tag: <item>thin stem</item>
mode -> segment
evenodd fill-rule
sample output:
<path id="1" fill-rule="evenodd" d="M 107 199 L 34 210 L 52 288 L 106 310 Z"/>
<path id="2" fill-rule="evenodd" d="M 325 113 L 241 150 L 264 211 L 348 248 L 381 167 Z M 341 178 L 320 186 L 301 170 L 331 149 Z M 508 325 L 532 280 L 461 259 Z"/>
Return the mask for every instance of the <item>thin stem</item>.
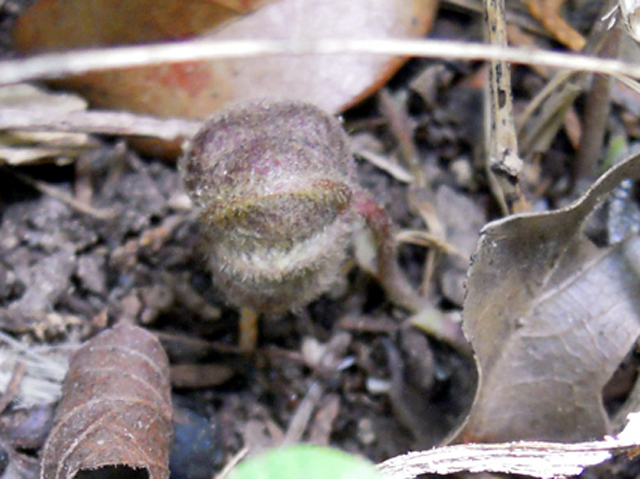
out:
<path id="1" fill-rule="evenodd" d="M 587 56 L 550 51 L 496 46 L 473 43 L 433 40 L 375 39 L 328 39 L 319 41 L 294 43 L 285 41 L 261 40 L 222 41 L 209 39 L 196 39 L 191 41 L 86 50 L 77 50 L 70 52 L 39 55 L 23 59 L 0 62 L 0 84 L 8 84 L 37 79 L 51 79 L 94 71 L 210 59 L 259 57 L 270 55 L 293 55 L 363 53 L 412 57 L 442 58 L 468 60 L 493 60 L 609 74 L 622 74 L 640 79 L 640 65 L 633 64 L 617 60 L 595 58 Z"/>

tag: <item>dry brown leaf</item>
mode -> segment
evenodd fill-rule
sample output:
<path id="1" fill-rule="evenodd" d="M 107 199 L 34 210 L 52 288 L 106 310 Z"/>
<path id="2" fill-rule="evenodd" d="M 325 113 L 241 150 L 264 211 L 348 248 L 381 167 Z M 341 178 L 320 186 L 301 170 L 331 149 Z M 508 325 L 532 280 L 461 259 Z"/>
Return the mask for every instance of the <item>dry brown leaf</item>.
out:
<path id="1" fill-rule="evenodd" d="M 250 11 L 271 0 L 191 0 L 187 2 L 180 0 L 127 0 L 42 0 L 33 5 L 19 20 L 15 35 L 16 41 L 22 46 L 33 46 L 39 51 L 54 51 L 77 47 L 103 46 L 133 43 L 146 43 L 165 40 L 176 40 L 200 34 Z"/>
<path id="2" fill-rule="evenodd" d="M 288 56 L 253 59 L 235 59 L 168 64 L 151 67 L 93 73 L 65 80 L 63 84 L 84 94 L 95 106 L 165 116 L 205 118 L 225 105 L 251 99 L 268 97 L 297 99 L 314 103 L 328 111 L 335 112 L 357 101 L 377 89 L 398 69 L 404 59 L 373 55 L 346 55 L 326 56 Z M 362 0 L 346 2 L 335 0 L 273 0 L 250 14 L 241 16 L 206 35 L 216 39 L 277 39 L 300 43 L 326 38 L 337 39 L 375 39 L 420 37 L 430 28 L 437 5 L 437 0 Z M 48 2 L 41 2 L 21 18 L 15 33 L 17 46 L 25 53 L 59 50 L 104 44 L 102 31 L 111 29 L 110 24 L 114 22 L 125 25 L 129 31 L 125 41 L 133 42 L 137 30 L 157 29 L 153 39 L 168 38 L 164 29 L 159 29 L 152 23 L 139 23 L 137 15 L 124 21 L 121 14 L 110 17 L 109 12 L 79 7 L 102 2 L 95 0 L 68 0 L 52 4 L 58 9 L 63 2 L 68 9 L 69 25 L 50 21 L 57 12 Z M 74 9 L 92 11 L 79 19 Z M 147 41 L 152 35 L 145 33 L 142 38 Z M 90 30 L 95 37 L 87 38 Z"/>
<path id="3" fill-rule="evenodd" d="M 571 206 L 554 212 L 516 215 L 487 225 L 483 231 L 467 281 L 468 291 L 463 313 L 465 331 L 475 350 L 479 372 L 479 385 L 469 417 L 456 438 L 461 441 L 507 441 L 525 439 L 557 441 L 578 441 L 601 437 L 609 432 L 609 420 L 603 407 L 601 390 L 640 335 L 640 278 L 637 258 L 632 251 L 640 241 L 638 236 L 608 248 L 597 248 L 581 234 L 581 228 L 588 215 L 624 178 L 640 178 L 640 156 L 634 156 L 620 164 L 606 174 L 578 201 Z"/>
<path id="4" fill-rule="evenodd" d="M 168 478 L 168 457 L 172 442 L 171 404 L 168 360 L 164 351 L 155 337 L 141 328 L 122 323 L 110 330 L 103 332 L 78 350 L 72 358 L 63 388 L 63 394 L 54 419 L 54 425 L 42 453 L 41 478 L 72 478 L 79 473 L 100 469 L 101 474 L 106 468 L 123 467 L 132 470 L 143 470 L 151 478 Z"/>

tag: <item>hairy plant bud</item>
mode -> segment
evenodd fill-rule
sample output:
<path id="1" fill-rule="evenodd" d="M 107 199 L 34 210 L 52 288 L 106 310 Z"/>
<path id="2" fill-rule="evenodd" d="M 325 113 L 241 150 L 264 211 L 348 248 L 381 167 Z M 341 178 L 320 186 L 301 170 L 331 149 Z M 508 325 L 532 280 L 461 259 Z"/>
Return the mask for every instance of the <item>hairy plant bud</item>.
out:
<path id="1" fill-rule="evenodd" d="M 187 191 L 200 211 L 200 220 L 210 242 L 211 266 L 215 282 L 233 304 L 263 313 L 284 311 L 305 305 L 330 288 L 339 277 L 340 269 L 345 261 L 353 230 L 363 225 L 362 217 L 377 230 L 379 243 L 388 241 L 388 217 L 357 184 L 353 160 L 346 135 L 339 121 L 313 105 L 292 101 L 264 101 L 243 104 L 212 117 L 195 136 L 180 163 Z M 382 269 L 392 274 L 388 258 L 380 262 Z M 394 255 L 396 250 L 385 243 L 384 251 Z"/>

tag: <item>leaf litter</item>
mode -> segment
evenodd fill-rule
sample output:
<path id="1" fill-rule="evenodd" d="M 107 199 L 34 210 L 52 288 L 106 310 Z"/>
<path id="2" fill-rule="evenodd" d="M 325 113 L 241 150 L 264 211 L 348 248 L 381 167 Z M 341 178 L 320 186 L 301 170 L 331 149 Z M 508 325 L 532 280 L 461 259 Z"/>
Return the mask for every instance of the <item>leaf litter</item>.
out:
<path id="1" fill-rule="evenodd" d="M 640 159 L 636 155 L 608 172 L 576 203 L 565 209 L 547 213 L 515 215 L 489 224 L 483 229 L 468 277 L 463 326 L 476 354 L 480 373 L 479 387 L 474 404 L 460 436 L 464 441 L 498 441 L 517 438 L 556 441 L 578 441 L 601 437 L 610 432 L 601 396 L 602 389 L 636 341 L 640 331 L 640 304 L 636 294 L 640 284 L 634 257 L 639 239 L 635 235 L 612 247 L 598 248 L 582 235 L 581 228 L 591 212 L 623 180 L 640 176 Z"/>
<path id="2" fill-rule="evenodd" d="M 321 379 L 327 400 L 340 393 L 337 411 L 323 413 L 333 425 L 329 442 L 381 461 L 416 446 L 402 426 L 413 425 L 428 437 L 430 426 L 419 409 L 406 408 L 409 398 L 427 398 L 435 406 L 432 415 L 446 415 L 446 431 L 463 414 L 472 392 L 452 388 L 459 380 L 451 369 L 451 360 L 463 353 L 433 338 L 418 348 L 431 352 L 432 366 L 412 363 L 410 351 L 418 347 L 412 342 L 399 343 L 404 360 L 394 366 L 385 355 L 386 336 L 396 341 L 399 330 L 387 327 L 402 315 L 386 310 L 369 290 L 364 276 L 356 273 L 350 284 L 359 293 L 344 303 L 339 293 L 312 306 L 302 315 L 287 316 L 262 328 L 262 344 L 271 346 L 257 356 L 257 364 L 242 359 L 231 349 L 234 315 L 222 303 L 197 263 L 197 239 L 189 215 L 180 205 L 178 184 L 163 167 L 147 165 L 114 149 L 108 155 L 98 158 L 90 177 L 96 190 L 92 202 L 110 206 L 127 200 L 120 216 L 107 222 L 108 227 L 56 205 L 56 219 L 74 223 L 78 238 L 56 235 L 56 220 L 46 221 L 41 210 L 23 229 L 13 203 L 3 221 L 3 245 L 10 254 L 8 266 L 0 266 L 10 273 L 0 291 L 11 315 L 4 314 L 5 324 L 16 323 L 16 310 L 33 325 L 52 320 L 42 313 L 49 306 L 82 319 L 80 325 L 69 323 L 57 330 L 52 322 L 43 330 L 22 327 L 22 339 L 86 338 L 120 315 L 172 333 L 172 357 L 184 364 L 214 360 L 233 366 L 232 387 L 242 386 L 237 397 L 224 387 L 189 394 L 206 405 L 200 419 L 215 413 L 227 434 L 222 447 L 228 452 L 238 451 L 243 444 L 278 445 L 295 415 L 295 407 L 313 390 L 304 359 L 298 353 L 301 338 L 310 334 L 326 343 L 332 335 L 332 320 L 374 314 L 385 320 L 383 330 L 368 331 L 352 324 L 354 335 L 348 348 L 356 363 L 341 374 L 337 391 L 335 379 Z M 602 407 L 601 389 L 638 337 L 632 321 L 620 324 L 624 335 L 594 336 L 579 318 L 570 317 L 580 308 L 577 291 L 607 293 L 621 318 L 635 319 L 636 306 L 627 289 L 637 287 L 637 279 L 628 259 L 633 258 L 632 239 L 618 246 L 598 247 L 581 237 L 582 224 L 595 205 L 625 175 L 618 173 L 605 178 L 578 206 L 544 215 L 518 216 L 487 225 L 469 275 L 464 314 L 465 329 L 475 348 L 480 368 L 480 385 L 471 412 L 459 438 L 486 441 L 543 438 L 565 442 L 602 437 L 608 430 L 608 418 Z M 416 118 L 430 128 L 436 126 L 448 141 L 427 151 L 419 144 L 419 155 L 433 185 L 456 189 L 461 196 L 469 195 L 477 205 L 488 206 L 485 179 L 462 183 L 446 168 L 470 152 L 454 142 L 464 138 L 455 125 L 437 125 L 443 117 L 441 98 L 433 97 L 434 110 L 424 109 Z M 406 188 L 364 164 L 359 166 L 364 181 L 380 200 L 392 207 L 396 221 L 405 228 L 422 226 L 406 205 Z M 37 309 L 29 311 L 30 302 L 20 301 L 31 278 L 40 278 L 20 243 L 22 237 L 30 246 L 58 253 L 55 260 L 63 267 L 56 274 L 61 286 L 30 294 L 37 300 Z M 554 388 L 555 382 L 582 376 L 589 380 L 575 385 L 584 409 L 569 404 L 560 420 L 548 414 L 549 404 L 567 399 L 541 394 L 546 402 L 526 408 L 526 399 L 514 377 L 526 388 L 532 379 L 543 393 Z M 194 287 L 190 296 L 221 307 L 215 314 L 198 315 L 198 301 L 187 307 L 169 279 L 156 273 L 188 263 L 194 270 L 182 278 Z M 442 270 L 435 270 L 435 313 L 444 305 L 458 315 L 459 291 L 442 296 Z M 421 253 L 414 247 L 403 249 L 402 260 L 415 282 L 422 278 Z M 384 378 L 393 378 L 388 396 L 367 387 Z M 159 229 L 155 223 L 169 213 L 182 219 Z M 491 429 L 508 411 L 513 425 Z M 464 76 L 470 73 L 459 66 L 445 65 L 453 75 Z M 228 348 L 220 348 L 220 342 L 202 342 L 191 335 L 222 339 Z M 590 307 L 608 308 L 594 301 L 583 309 L 588 316 L 599 318 Z M 465 210 L 452 208 L 436 213 L 445 219 Z M 491 386 L 500 391 L 515 389 L 513 396 L 486 393 Z M 405 403 L 401 425 L 390 416 Z M 302 432 L 302 438 L 327 438 L 327 433 Z M 108 271 L 103 282 L 91 278 L 103 268 Z M 461 240 L 467 252 L 471 232 L 463 232 Z M 530 332 L 540 347 L 531 348 L 525 334 Z M 489 408 L 496 397 L 503 402 L 501 411 Z M 74 268 L 75 258 L 87 256 L 81 266 Z M 501 322 L 485 321 L 492 311 Z M 505 268 L 496 270 L 496 266 L 519 265 L 523 269 Z M 539 355 L 556 358 L 550 366 Z M 574 319 L 564 329 L 560 320 Z M 547 327 L 541 335 L 535 325 Z M 586 423 L 586 411 L 595 414 Z M 509 353 L 516 362 L 508 366 Z M 599 361 L 607 368 L 592 367 Z M 95 228 L 99 237 L 87 234 Z M 591 368 L 598 374 L 583 374 Z M 495 303 L 481 305 L 487 298 Z M 602 323 L 600 329 L 614 328 Z"/>
<path id="3" fill-rule="evenodd" d="M 123 322 L 97 335 L 74 353 L 63 386 L 63 391 L 50 434 L 42 450 L 41 467 L 41 478 L 72 478 L 79 474 L 99 471 L 103 476 L 121 468 L 133 472 L 140 470 L 146 471 L 148 478 L 169 478 L 169 456 L 173 433 L 171 421 L 172 413 L 170 392 L 168 359 L 158 340 L 144 329 Z"/>
<path id="4" fill-rule="evenodd" d="M 16 45 L 22 53 L 50 52 L 94 46 L 133 44 L 197 36 L 212 39 L 284 39 L 302 43 L 323 38 L 414 38 L 424 34 L 432 23 L 437 4 L 435 0 L 395 0 L 336 3 L 325 0 L 308 0 L 302 9 L 297 0 L 279 0 L 245 2 L 250 8 L 229 9 L 226 2 L 196 2 L 189 8 L 181 8 L 182 1 L 166 0 L 159 5 L 154 2 L 134 2 L 133 8 L 119 9 L 120 2 L 110 0 L 72 1 L 62 2 L 38 2 L 19 19 L 15 31 Z M 404 62 L 398 57 L 352 55 L 324 58 L 293 55 L 286 57 L 266 57 L 258 60 L 236 59 L 169 64 L 134 69 L 91 73 L 57 82 L 82 94 L 96 107 L 157 115 L 205 119 L 213 112 L 238 102 L 268 97 L 309 101 L 330 112 L 336 112 L 354 104 L 381 86 Z M 51 16 L 70 20 L 66 22 L 50 22 Z M 166 148 L 174 156 L 179 146 L 174 145 Z M 365 18 L 361 14 L 364 8 L 369 13 Z"/>

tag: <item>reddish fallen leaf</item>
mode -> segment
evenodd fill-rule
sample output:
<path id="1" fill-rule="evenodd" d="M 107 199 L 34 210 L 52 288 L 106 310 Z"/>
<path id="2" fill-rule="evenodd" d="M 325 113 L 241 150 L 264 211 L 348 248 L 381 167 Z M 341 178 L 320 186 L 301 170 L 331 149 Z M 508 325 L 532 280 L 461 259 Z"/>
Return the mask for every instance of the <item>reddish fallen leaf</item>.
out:
<path id="1" fill-rule="evenodd" d="M 131 471 L 145 470 L 149 478 L 169 478 L 168 463 L 173 434 L 171 419 L 172 414 L 170 393 L 168 360 L 164 351 L 155 337 L 141 328 L 124 323 L 95 337 L 74 354 L 64 383 L 62 397 L 54 419 L 54 424 L 43 450 L 41 464 L 41 478 L 72 478 L 79 473 L 97 470 L 104 475 L 109 468 L 124 467 Z"/>
<path id="2" fill-rule="evenodd" d="M 233 59 L 196 62 L 92 73 L 60 81 L 64 87 L 78 90 L 97 107 L 167 116 L 206 118 L 224 106 L 252 99 L 270 97 L 302 100 L 313 103 L 330 112 L 336 112 L 357 102 L 380 87 L 401 65 L 405 59 L 383 56 L 346 54 L 326 56 L 284 56 L 253 59 Z M 309 0 L 271 0 L 258 9 L 210 32 L 207 36 L 216 39 L 275 39 L 302 42 L 327 38 L 366 39 L 405 38 L 421 37 L 430 28 L 437 6 L 437 0 Z M 176 38 L 168 33 L 168 22 L 160 28 L 153 22 L 141 21 L 138 13 L 127 19 L 123 13 L 113 14 L 94 5 L 121 3 L 114 0 L 72 0 L 60 1 L 42 0 L 20 19 L 14 33 L 18 48 L 25 53 L 63 50 L 89 46 L 112 44 L 116 38 L 123 43 Z M 109 33 L 115 29 L 112 23 L 126 26 L 127 34 L 120 37 Z M 129 0 L 129 11 L 138 12 L 136 5 L 143 0 Z M 188 10 L 176 19 L 181 24 L 188 24 Z M 53 21 L 63 10 L 66 18 L 64 24 Z M 174 149 L 164 153 L 175 154 L 180 143 L 173 143 Z"/>
<path id="3" fill-rule="evenodd" d="M 18 44 L 26 48 L 33 47 L 39 51 L 55 51 L 81 46 L 85 47 L 176 40 L 203 33 L 236 17 L 253 10 L 270 0 L 191 0 L 186 2 L 182 0 L 76 0 L 41 0 L 35 4 L 19 19 L 15 34 L 15 38 Z"/>
<path id="4" fill-rule="evenodd" d="M 458 434 L 458 440 L 494 442 L 526 439 L 565 442 L 585 441 L 612 433 L 609 419 L 603 405 L 602 390 L 629 351 L 635 346 L 640 330 L 640 237 L 633 236 L 620 243 L 604 248 L 598 248 L 582 234 L 582 227 L 589 215 L 623 179 L 640 179 L 640 156 L 635 156 L 621 163 L 602 176 L 582 198 L 567 208 L 551 212 L 516 215 L 488 224 L 483 230 L 467 280 L 468 291 L 463 312 L 463 327 L 476 353 L 479 376 L 479 384 L 472 408 L 464 426 Z"/>

